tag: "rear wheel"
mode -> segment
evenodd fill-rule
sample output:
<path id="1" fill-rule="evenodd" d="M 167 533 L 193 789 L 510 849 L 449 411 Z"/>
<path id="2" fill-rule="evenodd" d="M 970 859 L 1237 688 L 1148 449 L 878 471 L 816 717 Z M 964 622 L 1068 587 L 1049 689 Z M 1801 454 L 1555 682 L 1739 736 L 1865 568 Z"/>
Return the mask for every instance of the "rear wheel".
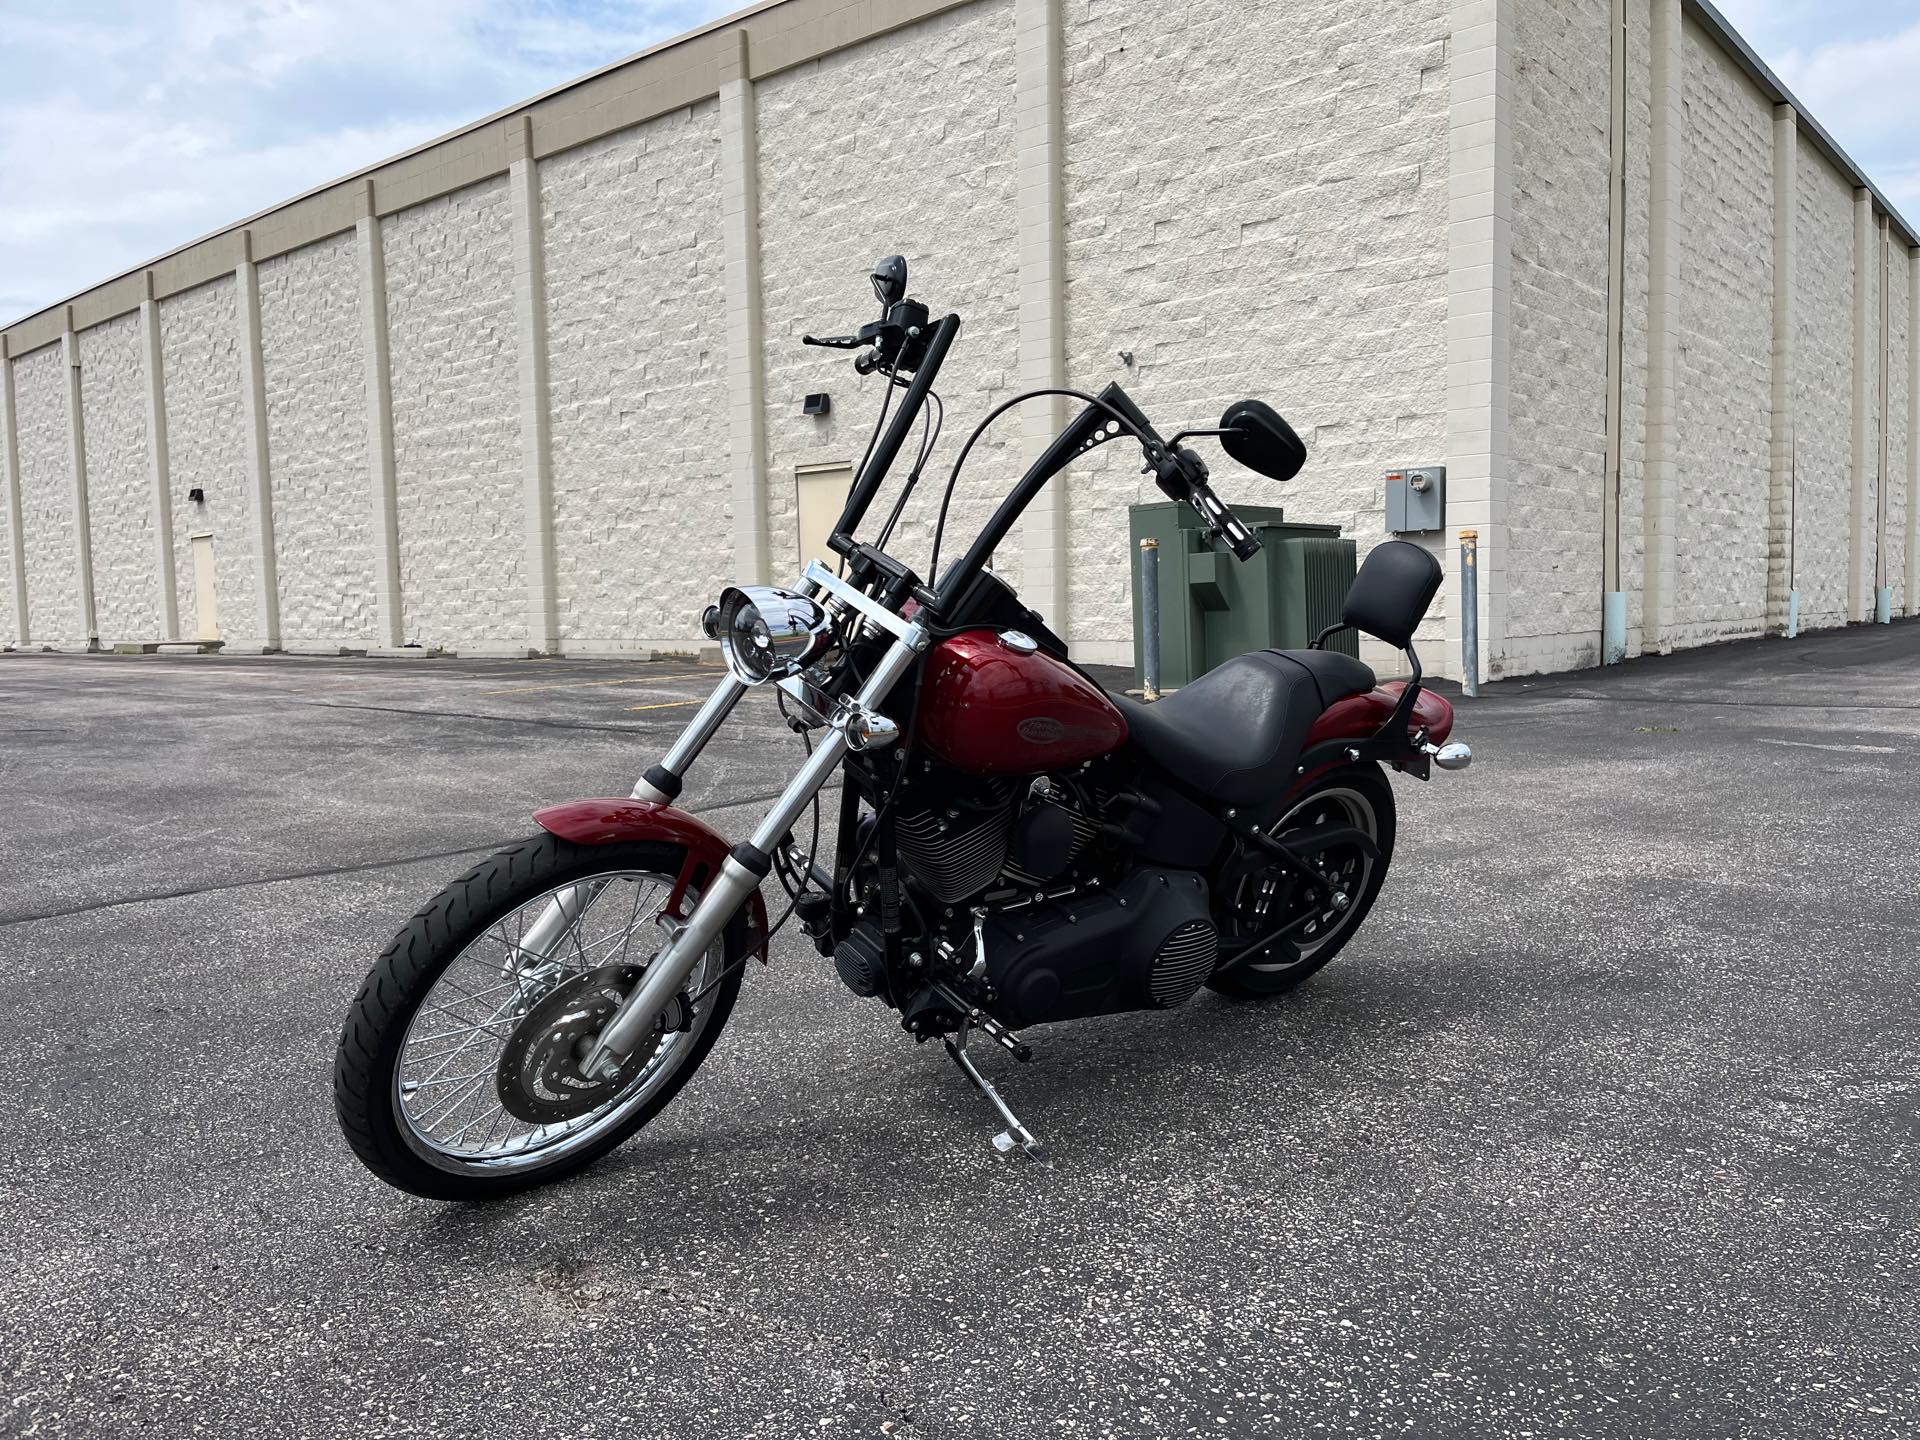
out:
<path id="1" fill-rule="evenodd" d="M 353 1003 L 337 1050 L 334 1097 L 343 1132 L 362 1162 L 389 1184 L 432 1199 L 486 1200 L 544 1184 L 584 1167 L 629 1137 L 668 1104 L 705 1057 L 734 1006 L 748 941 L 744 911 L 701 958 L 653 1037 L 613 1072 L 589 1077 L 578 1065 L 594 1037 L 666 942 L 665 909 L 686 855 L 681 846 L 653 842 L 584 846 L 545 834 L 484 860 L 413 917 L 383 952 Z"/>
<path id="2" fill-rule="evenodd" d="M 1247 958 L 1210 978 L 1209 987 L 1228 996 L 1251 998 L 1283 993 L 1298 986 L 1334 958 L 1362 925 L 1385 880 L 1395 840 L 1395 809 L 1391 786 L 1376 766 L 1340 771 L 1319 781 L 1291 805 L 1269 832 L 1277 836 L 1314 827 L 1351 828 L 1367 836 L 1379 853 L 1376 861 L 1357 845 L 1328 847 L 1311 861 L 1332 881 L 1332 895 L 1320 890 L 1309 899 L 1297 878 L 1280 866 L 1248 873 L 1229 883 L 1228 903 L 1219 917 L 1223 960 L 1256 946 Z"/>

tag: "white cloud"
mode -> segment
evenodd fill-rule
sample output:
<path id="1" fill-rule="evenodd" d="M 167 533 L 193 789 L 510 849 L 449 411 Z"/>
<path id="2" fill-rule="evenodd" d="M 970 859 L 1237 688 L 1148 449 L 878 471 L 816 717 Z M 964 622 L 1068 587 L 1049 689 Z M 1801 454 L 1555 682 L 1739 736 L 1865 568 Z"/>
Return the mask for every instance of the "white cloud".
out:
<path id="1" fill-rule="evenodd" d="M 14 319 L 210 231 L 737 8 L 735 0 L 147 0 L 7 0 L 0 13 L 0 203 L 0 320 Z"/>
<path id="2" fill-rule="evenodd" d="M 1920 19 L 1911 0 L 1719 0 L 1719 9 L 1775 71 L 1800 102 L 1910 220 L 1920 223 L 1920 54 Z"/>

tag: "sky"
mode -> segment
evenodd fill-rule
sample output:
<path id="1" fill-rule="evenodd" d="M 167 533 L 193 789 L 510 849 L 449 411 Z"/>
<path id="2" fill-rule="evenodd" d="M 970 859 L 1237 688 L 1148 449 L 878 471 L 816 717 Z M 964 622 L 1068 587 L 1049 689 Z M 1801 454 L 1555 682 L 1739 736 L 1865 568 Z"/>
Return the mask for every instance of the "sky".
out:
<path id="1" fill-rule="evenodd" d="M 11 321 L 207 233 L 738 8 L 748 0 L 0 0 L 0 322 Z M 1719 8 L 1910 220 L 1920 218 L 1920 0 L 1718 0 Z"/>

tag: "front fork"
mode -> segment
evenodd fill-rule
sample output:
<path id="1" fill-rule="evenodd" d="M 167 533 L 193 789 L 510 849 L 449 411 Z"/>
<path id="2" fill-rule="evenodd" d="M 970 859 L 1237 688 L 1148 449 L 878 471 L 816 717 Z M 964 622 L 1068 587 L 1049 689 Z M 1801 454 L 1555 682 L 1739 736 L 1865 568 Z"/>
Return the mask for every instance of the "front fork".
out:
<path id="1" fill-rule="evenodd" d="M 599 1035 L 581 1066 L 586 1074 L 629 1057 L 685 985 L 695 966 L 735 913 L 770 873 L 773 853 L 851 749 L 847 727 L 879 707 L 929 642 L 924 625 L 907 624 L 865 679 L 852 707 L 841 706 L 805 764 L 783 791 L 746 843 L 735 846 L 687 919 L 645 969 L 643 977 Z M 679 776 L 712 736 L 747 687 L 730 675 L 716 690 L 665 757 L 635 789 L 636 798 L 666 800 L 659 776 L 671 775 L 668 787 L 677 793 Z"/>

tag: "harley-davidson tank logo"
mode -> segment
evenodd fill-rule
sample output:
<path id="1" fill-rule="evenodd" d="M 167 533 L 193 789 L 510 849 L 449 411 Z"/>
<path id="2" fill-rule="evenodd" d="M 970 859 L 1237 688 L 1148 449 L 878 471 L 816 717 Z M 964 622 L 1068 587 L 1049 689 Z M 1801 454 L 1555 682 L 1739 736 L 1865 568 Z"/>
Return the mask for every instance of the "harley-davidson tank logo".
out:
<path id="1" fill-rule="evenodd" d="M 1039 744 L 1055 744 L 1066 737 L 1066 726 L 1060 721 L 1051 717 L 1039 716 L 1019 721 L 1015 729 L 1022 739 Z"/>

